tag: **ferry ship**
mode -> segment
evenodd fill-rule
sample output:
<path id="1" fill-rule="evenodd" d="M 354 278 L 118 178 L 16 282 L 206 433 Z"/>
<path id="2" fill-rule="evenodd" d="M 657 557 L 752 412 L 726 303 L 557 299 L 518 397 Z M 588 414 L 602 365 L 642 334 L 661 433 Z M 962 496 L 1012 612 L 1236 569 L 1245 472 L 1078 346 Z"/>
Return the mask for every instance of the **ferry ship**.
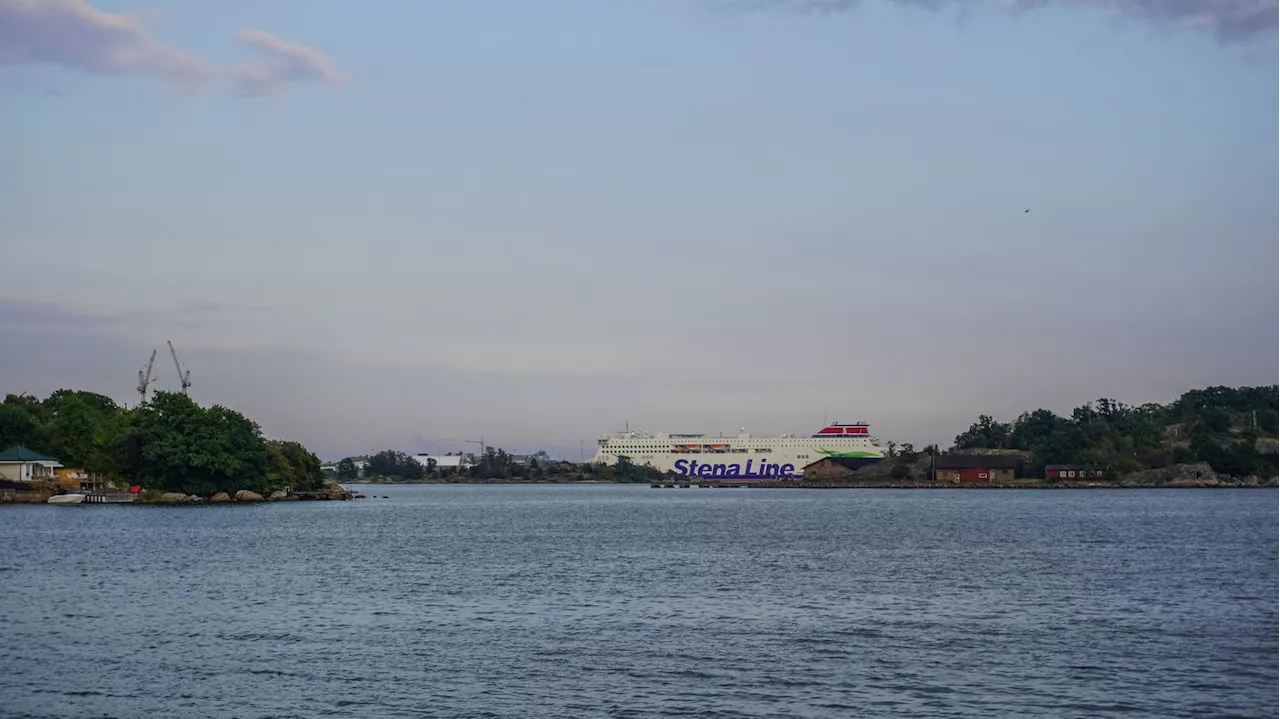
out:
<path id="1" fill-rule="evenodd" d="M 600 439 L 592 462 L 615 465 L 620 457 L 625 457 L 635 465 L 644 465 L 689 477 L 724 478 L 742 481 L 802 478 L 804 467 L 825 457 L 834 457 L 851 460 L 854 465 L 876 463 L 887 455 L 865 423 L 844 424 L 831 423 L 809 436 L 786 434 L 770 437 L 753 437 L 743 429 L 736 437 L 709 437 L 703 434 L 675 434 L 623 431 Z"/>

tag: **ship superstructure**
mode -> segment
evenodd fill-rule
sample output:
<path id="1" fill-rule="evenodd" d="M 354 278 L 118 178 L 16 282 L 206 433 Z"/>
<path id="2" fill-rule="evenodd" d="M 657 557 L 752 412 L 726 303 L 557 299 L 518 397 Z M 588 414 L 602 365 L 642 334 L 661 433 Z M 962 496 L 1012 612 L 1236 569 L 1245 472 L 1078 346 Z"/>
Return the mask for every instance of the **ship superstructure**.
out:
<path id="1" fill-rule="evenodd" d="M 887 454 L 871 434 L 867 423 L 831 423 L 809 436 L 787 434 L 767 437 L 753 437 L 743 429 L 736 437 L 639 432 L 627 430 L 599 439 L 593 462 L 615 464 L 621 456 L 638 465 L 644 465 L 690 477 L 720 477 L 747 480 L 797 479 L 802 477 L 804 467 L 825 457 L 839 457 L 857 464 L 878 462 Z"/>

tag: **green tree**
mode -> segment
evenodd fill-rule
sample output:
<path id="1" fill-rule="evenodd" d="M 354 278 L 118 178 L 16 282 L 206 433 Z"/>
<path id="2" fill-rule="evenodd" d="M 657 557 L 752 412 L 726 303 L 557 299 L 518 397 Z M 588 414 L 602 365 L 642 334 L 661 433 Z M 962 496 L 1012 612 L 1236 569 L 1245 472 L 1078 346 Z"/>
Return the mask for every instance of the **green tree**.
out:
<path id="1" fill-rule="evenodd" d="M 1199 416 L 1199 424 L 1201 429 L 1213 434 L 1227 434 L 1231 428 L 1232 422 L 1232 416 L 1227 410 L 1220 407 L 1211 407 L 1203 410 Z"/>
<path id="2" fill-rule="evenodd" d="M 148 403 L 135 410 L 131 438 L 135 450 L 129 472 L 135 479 L 149 487 L 202 495 L 246 489 L 262 492 L 265 488 L 270 456 L 258 426 L 240 414 L 221 406 L 202 408 L 184 394 L 160 391 Z"/>
<path id="3" fill-rule="evenodd" d="M 339 479 L 345 479 L 352 480 L 359 477 L 359 469 L 352 457 L 348 457 L 341 460 L 337 465 L 337 475 Z"/>
<path id="4" fill-rule="evenodd" d="M 963 433 L 955 438 L 954 446 L 958 449 L 998 449 L 1005 448 L 1011 431 L 1010 425 L 996 422 L 989 415 L 980 415 L 979 420 Z"/>
<path id="5" fill-rule="evenodd" d="M 22 445 L 35 449 L 32 445 L 37 444 L 36 435 L 40 425 L 35 415 L 23 403 L 14 401 L 15 395 L 8 395 L 4 403 L 0 404 L 0 450 L 16 445 Z"/>
<path id="6" fill-rule="evenodd" d="M 45 401 L 47 419 L 39 432 L 41 448 L 56 457 L 65 466 L 85 469 L 91 472 L 112 475 L 118 472 L 116 446 L 119 442 L 123 423 L 123 411 L 109 398 L 95 393 L 66 390 L 58 390 Z"/>
<path id="7" fill-rule="evenodd" d="M 1118 479 L 1126 475 L 1143 470 L 1143 465 L 1135 460 L 1131 459 L 1120 459 L 1110 465 L 1109 471 L 1111 479 Z"/>
<path id="8" fill-rule="evenodd" d="M 282 490 L 289 488 L 295 491 L 316 491 L 323 485 L 324 476 L 319 459 L 298 442 L 271 440 L 266 443 L 270 461 L 264 488 L 269 491 Z"/>
<path id="9" fill-rule="evenodd" d="M 391 450 L 383 450 L 369 458 L 365 476 L 375 476 L 409 480 L 421 479 L 425 473 L 423 465 L 416 459 L 402 452 Z"/>

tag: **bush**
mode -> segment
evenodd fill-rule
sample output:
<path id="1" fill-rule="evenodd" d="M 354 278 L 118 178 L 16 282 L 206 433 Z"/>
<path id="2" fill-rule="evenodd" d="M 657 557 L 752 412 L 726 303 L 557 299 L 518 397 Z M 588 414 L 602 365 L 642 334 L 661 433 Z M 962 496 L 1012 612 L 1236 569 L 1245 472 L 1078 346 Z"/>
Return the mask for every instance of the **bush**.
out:
<path id="1" fill-rule="evenodd" d="M 164 489 L 152 488 L 142 490 L 142 491 L 135 501 L 138 503 L 147 504 L 156 503 L 165 492 Z"/>
<path id="2" fill-rule="evenodd" d="M 1230 430 L 1232 421 L 1231 416 L 1225 409 L 1215 407 L 1205 410 L 1201 416 L 1201 426 L 1210 433 L 1217 434 L 1224 434 Z"/>
<path id="3" fill-rule="evenodd" d="M 1126 475 L 1141 471 L 1144 469 L 1143 465 L 1135 460 L 1126 458 L 1112 463 L 1110 467 L 1110 472 L 1111 478 L 1120 478 Z"/>

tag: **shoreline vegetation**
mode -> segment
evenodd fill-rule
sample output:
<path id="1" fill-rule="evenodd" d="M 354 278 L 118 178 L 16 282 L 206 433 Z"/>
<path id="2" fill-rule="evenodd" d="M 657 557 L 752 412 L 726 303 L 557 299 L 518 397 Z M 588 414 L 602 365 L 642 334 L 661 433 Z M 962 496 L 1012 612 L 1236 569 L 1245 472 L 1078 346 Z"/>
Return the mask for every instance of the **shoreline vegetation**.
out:
<path id="1" fill-rule="evenodd" d="M 983 414 L 944 451 L 933 445 L 918 451 L 910 444 L 888 443 L 885 461 L 860 468 L 843 478 L 818 477 L 772 482 L 735 483 L 731 478 L 690 477 L 634 464 L 623 458 L 614 466 L 556 461 L 541 453 L 522 461 L 502 450 L 489 447 L 474 465 L 462 470 L 423 465 L 405 453 L 388 450 L 366 457 L 347 457 L 337 464 L 337 480 L 371 484 L 468 483 L 648 483 L 652 486 L 747 486 L 765 488 L 932 488 L 1038 489 L 1046 488 L 1277 487 L 1277 405 L 1280 401 L 1280 386 L 1230 388 L 1221 386 L 1189 391 L 1169 405 L 1150 403 L 1135 407 L 1107 398 L 1085 403 L 1064 417 L 1043 409 L 1024 413 L 1008 423 Z M 1019 462 L 1018 478 L 1012 481 L 971 484 L 936 480 L 932 469 L 938 456 L 961 455 L 1015 455 Z M 1047 466 L 1068 465 L 1101 468 L 1105 476 L 1100 482 L 1046 477 Z M 362 474 L 356 460 L 368 463 Z"/>
<path id="2" fill-rule="evenodd" d="M 1105 398 L 1076 407 L 1068 418 L 1040 408 L 1003 423 L 983 414 L 943 452 L 933 445 L 917 452 L 912 445 L 889 443 L 885 460 L 856 470 L 844 477 L 814 476 L 798 480 L 744 483 L 728 478 L 689 477 L 635 464 L 623 456 L 613 465 L 554 460 L 543 451 L 523 458 L 490 446 L 466 468 L 440 468 L 393 449 L 338 462 L 336 472 L 326 473 L 316 455 L 297 442 L 265 438 L 256 422 L 224 406 L 201 407 L 183 393 L 159 391 L 139 407 L 123 408 L 102 394 L 61 389 L 44 399 L 9 393 L 0 405 L 0 449 L 18 445 L 56 458 L 64 466 L 95 477 L 96 492 L 134 492 L 138 504 L 191 504 L 360 498 L 341 484 L 647 484 L 653 487 L 746 486 L 765 488 L 974 488 L 985 489 L 1243 487 L 1277 487 L 1277 385 L 1261 387 L 1213 387 L 1188 392 L 1169 405 L 1149 404 L 1133 407 Z M 932 470 L 939 456 L 998 454 L 1018 456 L 1018 480 L 975 484 L 940 481 Z M 1075 465 L 1105 468 L 1105 478 L 1076 481 L 1045 477 L 1046 466 Z M 25 483 L 46 497 L 67 490 L 49 481 Z M 0 501 L 34 501 L 30 491 L 14 491 L 9 481 Z"/>
<path id="3" fill-rule="evenodd" d="M 264 438 L 259 425 L 238 412 L 219 405 L 201 407 L 184 393 L 157 391 L 148 401 L 133 408 L 120 407 L 110 398 L 93 392 L 62 389 L 41 400 L 31 396 L 8 394 L 0 405 L 0 448 L 20 446 L 51 457 L 80 476 L 94 476 L 94 490 L 103 493 L 135 495 L 133 503 L 185 504 L 209 499 L 247 502 L 276 498 L 318 499 L 349 498 L 350 493 L 324 475 L 318 458 L 298 442 Z M 13 502 L 38 501 L 27 495 L 52 495 L 74 488 L 55 478 L 42 478 L 29 482 L 8 482 L 4 497 Z"/>

